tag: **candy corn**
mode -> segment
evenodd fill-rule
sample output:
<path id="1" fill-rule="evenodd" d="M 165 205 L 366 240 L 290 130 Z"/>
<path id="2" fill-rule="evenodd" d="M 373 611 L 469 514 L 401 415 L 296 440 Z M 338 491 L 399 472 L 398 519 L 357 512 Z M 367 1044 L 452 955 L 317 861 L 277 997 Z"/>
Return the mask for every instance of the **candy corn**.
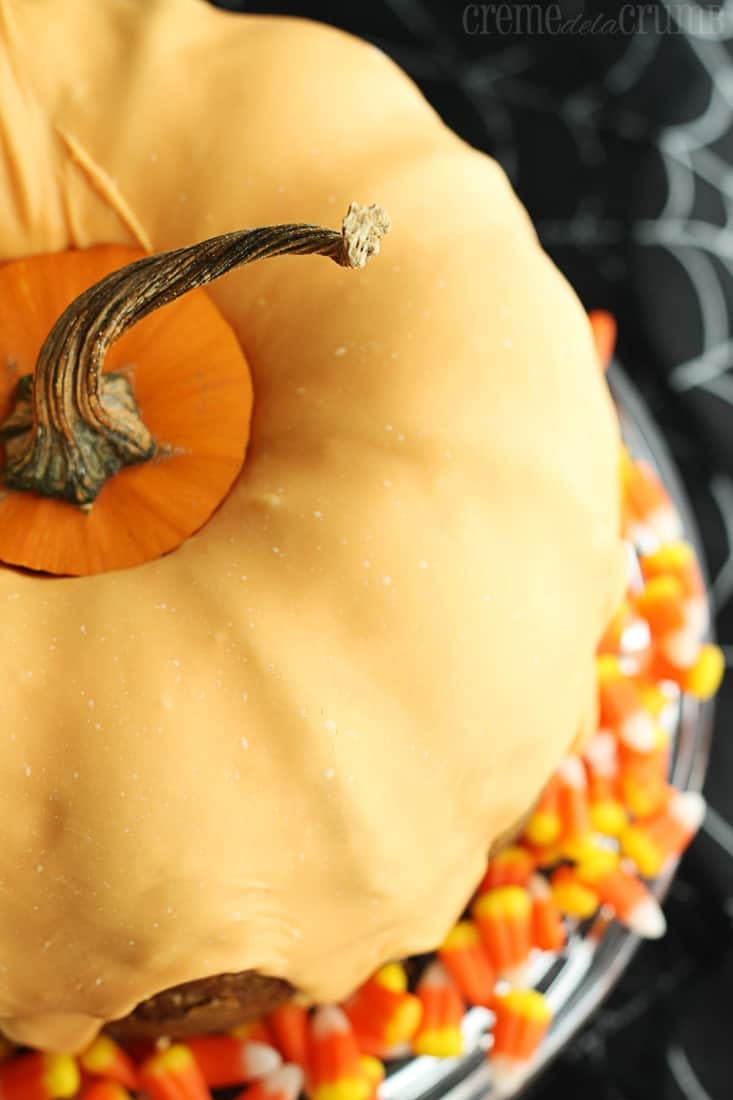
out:
<path id="1" fill-rule="evenodd" d="M 317 1008 L 310 1021 L 308 1048 L 309 1093 L 311 1100 L 368 1100 L 373 1090 L 373 1084 L 365 1074 L 361 1061 L 361 1056 L 350 1021 L 341 1008 L 332 1004 Z"/>
<path id="2" fill-rule="evenodd" d="M 664 717 L 664 713 L 673 701 L 673 697 L 658 683 L 640 676 L 635 676 L 634 681 L 639 691 L 639 696 L 642 706 L 651 714 L 652 718 L 660 719 Z"/>
<path id="3" fill-rule="evenodd" d="M 597 911 L 601 903 L 598 895 L 591 887 L 580 881 L 574 868 L 563 866 L 555 870 L 550 879 L 550 885 L 553 899 L 561 913 L 568 917 L 580 920 L 584 920 L 594 915 Z"/>
<path id="4" fill-rule="evenodd" d="M 680 538 L 670 542 L 654 552 L 640 555 L 639 562 L 642 574 L 647 585 L 652 579 L 665 576 L 677 578 L 682 586 L 684 594 L 687 598 L 704 597 L 704 585 L 699 565 L 694 549 L 690 543 Z"/>
<path id="5" fill-rule="evenodd" d="M 80 1073 L 76 1062 L 71 1056 L 60 1054 L 29 1053 L 0 1064 L 0 1097 L 4 1100 L 65 1100 L 75 1095 L 80 1085 Z"/>
<path id="6" fill-rule="evenodd" d="M 465 1005 L 457 987 L 441 962 L 437 961 L 429 966 L 418 983 L 417 994 L 422 1004 L 423 1011 L 420 1026 L 412 1041 L 412 1047 L 415 1054 L 442 1057 L 459 1056 L 463 1051 L 463 1039 L 461 1028 Z"/>
<path id="7" fill-rule="evenodd" d="M 515 989 L 499 996 L 496 1005 L 496 1020 L 493 1033 L 493 1042 L 489 1056 L 495 1080 L 499 1083 L 505 1083 L 523 1070 L 531 1060 L 541 1043 L 551 1023 L 552 1014 L 544 995 L 534 990 Z"/>
<path id="8" fill-rule="evenodd" d="M 141 1088 L 150 1100 L 211 1100 L 210 1090 L 199 1066 L 190 1049 L 182 1044 L 172 1044 L 152 1056 L 140 1067 L 139 1074 Z"/>
<path id="9" fill-rule="evenodd" d="M 515 886 L 506 886 L 481 894 L 474 903 L 472 911 L 473 917 L 494 968 L 498 971 L 505 973 L 523 965 L 528 958 L 531 948 L 531 923 L 532 901 L 526 888 Z"/>
<path id="10" fill-rule="evenodd" d="M 620 839 L 622 852 L 630 858 L 643 876 L 653 878 L 660 874 L 670 859 L 680 856 L 689 844 L 701 825 L 705 814 L 705 803 L 703 797 L 695 792 L 672 791 L 664 811 L 654 818 L 629 825 L 622 833 Z"/>
<path id="11" fill-rule="evenodd" d="M 377 1057 L 368 1055 L 362 1055 L 360 1059 L 360 1065 L 363 1076 L 365 1077 L 370 1086 L 369 1100 L 377 1100 L 379 1093 L 379 1089 L 385 1077 L 385 1068 L 383 1064 Z"/>
<path id="12" fill-rule="evenodd" d="M 690 668 L 697 659 L 702 639 L 708 625 L 708 615 L 703 580 L 694 550 L 689 543 L 679 540 L 663 547 L 655 553 L 640 557 L 640 565 L 653 603 L 656 592 L 658 604 L 663 602 L 659 597 L 660 591 L 667 594 L 666 616 L 671 616 L 672 589 L 677 591 L 677 619 L 668 622 L 658 621 L 652 632 L 656 645 L 663 655 L 677 668 Z M 660 619 L 664 618 L 662 606 L 655 609 Z"/>
<path id="13" fill-rule="evenodd" d="M 588 316 L 595 345 L 601 367 L 605 371 L 611 362 L 615 349 L 617 337 L 617 325 L 613 316 L 605 310 L 594 310 L 589 312 Z"/>
<path id="14" fill-rule="evenodd" d="M 505 848 L 492 857 L 477 892 L 481 893 L 500 886 L 511 885 L 525 886 L 534 870 L 535 864 L 531 854 L 524 848 L 517 845 L 512 845 Z"/>
<path id="15" fill-rule="evenodd" d="M 642 697 L 636 682 L 624 674 L 617 660 L 608 656 L 601 656 L 596 661 L 599 699 L 599 723 L 602 728 L 614 730 L 621 742 L 641 753 L 651 751 L 654 745 L 655 723 L 650 714 L 644 709 Z"/>
<path id="16" fill-rule="evenodd" d="M 192 1054 L 208 1086 L 213 1089 L 241 1084 L 267 1075 L 281 1064 L 281 1058 L 275 1048 L 267 1044 L 236 1038 L 230 1035 L 206 1035 L 185 1040 L 185 1045 Z"/>
<path id="17" fill-rule="evenodd" d="M 126 1088 L 116 1081 L 102 1078 L 97 1078 L 92 1080 L 83 1087 L 80 1096 L 80 1100 L 132 1100 L 131 1095 Z"/>
<path id="18" fill-rule="evenodd" d="M 236 1096 L 235 1100 L 297 1100 L 304 1087 L 304 1071 L 300 1066 L 289 1064 L 280 1066 L 254 1082 Z"/>
<path id="19" fill-rule="evenodd" d="M 465 920 L 458 923 L 449 934 L 438 951 L 438 956 L 453 979 L 461 994 L 469 1004 L 490 1007 L 494 1001 L 495 972 L 476 926 L 472 921 Z"/>
<path id="20" fill-rule="evenodd" d="M 653 468 L 643 460 L 633 461 L 624 449 L 622 453 L 621 471 L 624 513 L 624 534 L 633 542 L 643 545 L 647 544 L 650 536 L 664 544 L 680 538 L 682 531 L 681 522 L 667 492 Z"/>
<path id="21" fill-rule="evenodd" d="M 587 770 L 590 826 L 593 831 L 608 836 L 617 836 L 628 821 L 628 815 L 620 798 L 619 774 L 620 770 L 617 738 L 609 731 L 600 729 L 588 741 L 583 752 L 583 759 Z"/>
<path id="22" fill-rule="evenodd" d="M 669 770 L 671 745 L 669 736 L 661 726 L 656 725 L 654 735 L 654 745 L 649 752 L 639 752 L 627 746 L 620 746 L 621 771 L 620 776 L 620 788 L 623 801 L 631 814 L 637 817 L 648 817 L 660 812 L 666 804 L 671 789 L 667 781 Z"/>
<path id="23" fill-rule="evenodd" d="M 559 795 L 557 778 L 553 777 L 545 787 L 530 816 L 525 826 L 524 835 L 530 844 L 538 848 L 544 848 L 557 843 L 562 831 L 562 823 L 559 811 Z"/>
<path id="24" fill-rule="evenodd" d="M 542 876 L 534 874 L 529 884 L 529 890 L 532 900 L 531 929 L 532 945 L 542 951 L 558 952 L 564 947 L 566 940 L 566 932 L 560 909 L 555 900 L 547 880 Z"/>
<path id="25" fill-rule="evenodd" d="M 408 992 L 406 972 L 400 963 L 392 963 L 383 967 L 365 983 L 344 1006 L 355 1033 L 360 1050 L 367 1054 L 381 1056 L 409 1041 L 417 1030 L 422 1014 L 422 1005 L 417 996 Z"/>
<path id="26" fill-rule="evenodd" d="M 101 1034 L 94 1041 L 79 1057 L 80 1066 L 89 1075 L 100 1077 L 116 1082 L 131 1090 L 138 1089 L 138 1072 L 130 1056 L 109 1036 Z"/>
<path id="27" fill-rule="evenodd" d="M 666 922 L 658 903 L 645 884 L 622 863 L 615 852 L 598 849 L 592 858 L 587 858 L 577 866 L 578 878 L 597 893 L 602 903 L 609 906 L 613 910 L 615 918 L 640 937 L 650 939 L 660 938 L 666 930 Z"/>
<path id="28" fill-rule="evenodd" d="M 302 1005 L 292 1001 L 277 1008 L 267 1016 L 263 1030 L 269 1036 L 285 1062 L 302 1066 L 306 1066 L 308 1037 L 308 1012 Z"/>
<path id="29" fill-rule="evenodd" d="M 587 774 L 581 759 L 576 755 L 567 755 L 557 770 L 558 812 L 561 822 L 563 842 L 571 841 L 588 833 L 590 829 L 590 817 Z"/>
<path id="30" fill-rule="evenodd" d="M 683 628 L 686 622 L 684 607 L 684 589 L 681 581 L 677 576 L 661 575 L 650 578 L 641 592 L 635 597 L 634 606 L 639 616 L 646 621 L 653 637 L 659 638 Z"/>
<path id="31" fill-rule="evenodd" d="M 725 660 L 722 650 L 717 646 L 710 644 L 706 644 L 701 646 L 696 658 L 692 665 L 687 668 L 682 675 L 680 681 L 681 689 L 699 700 L 704 701 L 710 698 L 718 691 L 725 671 Z"/>
<path id="32" fill-rule="evenodd" d="M 660 723 L 653 723 L 650 737 L 645 747 L 641 748 L 629 743 L 619 742 L 618 751 L 619 766 L 622 780 L 624 775 L 632 774 L 641 781 L 648 782 L 658 779 L 666 779 L 669 771 L 671 748 L 669 735 Z"/>

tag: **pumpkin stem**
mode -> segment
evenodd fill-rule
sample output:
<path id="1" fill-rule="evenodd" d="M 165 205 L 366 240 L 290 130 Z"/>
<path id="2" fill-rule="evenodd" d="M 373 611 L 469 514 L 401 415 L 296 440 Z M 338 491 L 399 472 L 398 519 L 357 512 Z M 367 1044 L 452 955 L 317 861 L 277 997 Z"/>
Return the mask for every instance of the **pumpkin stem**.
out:
<path id="1" fill-rule="evenodd" d="M 102 371 L 107 350 L 124 332 L 153 311 L 249 262 L 285 254 L 324 255 L 344 267 L 360 268 L 378 248 L 390 225 L 382 207 L 351 204 L 339 231 L 305 224 L 289 224 L 235 231 L 192 245 L 138 260 L 110 274 L 77 297 L 57 320 L 40 350 L 34 374 L 23 377 L 16 387 L 13 412 L 0 425 L 0 439 L 7 443 L 3 478 L 8 488 L 64 499 L 88 510 L 107 480 L 125 466 L 145 462 L 157 452 L 155 442 L 139 415 L 129 380 L 124 375 Z"/>

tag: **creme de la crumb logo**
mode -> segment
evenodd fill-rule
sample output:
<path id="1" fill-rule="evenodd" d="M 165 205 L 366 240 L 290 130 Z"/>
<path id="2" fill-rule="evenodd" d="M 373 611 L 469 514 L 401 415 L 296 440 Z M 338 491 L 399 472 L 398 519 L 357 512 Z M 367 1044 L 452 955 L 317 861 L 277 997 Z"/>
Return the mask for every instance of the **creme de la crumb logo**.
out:
<path id="1" fill-rule="evenodd" d="M 686 34 L 694 36 L 713 37 L 722 34 L 727 25 L 725 9 L 721 6 L 701 6 L 692 0 L 686 3 L 680 0 L 658 3 L 624 3 L 608 12 L 588 13 L 568 10 L 568 5 L 539 1 L 523 3 L 470 3 L 463 6 L 462 21 L 464 32 L 471 36 L 489 35 L 500 36 L 518 35 L 525 36 L 628 35 L 638 33 L 661 34 Z"/>

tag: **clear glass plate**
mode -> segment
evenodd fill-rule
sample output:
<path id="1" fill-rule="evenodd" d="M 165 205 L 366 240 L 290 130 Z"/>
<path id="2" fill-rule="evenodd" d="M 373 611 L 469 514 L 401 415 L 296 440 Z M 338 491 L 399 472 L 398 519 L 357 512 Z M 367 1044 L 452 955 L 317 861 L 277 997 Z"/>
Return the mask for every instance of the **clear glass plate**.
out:
<path id="1" fill-rule="evenodd" d="M 533 983 L 547 995 L 554 1013 L 553 1025 L 524 1081 L 501 1091 L 493 1084 L 486 1053 L 491 1041 L 487 1032 L 492 1016 L 486 1009 L 474 1008 L 467 1013 L 464 1023 L 467 1053 L 459 1058 L 442 1060 L 421 1056 L 391 1067 L 380 1091 L 382 1100 L 485 1100 L 519 1096 L 531 1080 L 536 1078 L 596 1009 L 620 977 L 639 944 L 639 939 L 619 925 L 600 916 L 572 931 L 566 949 L 558 960 L 538 960 Z M 660 433 L 634 386 L 616 364 L 609 370 L 609 381 L 619 413 L 624 437 L 635 457 L 648 459 L 656 468 L 681 515 L 686 535 L 701 556 L 701 545 L 698 531 L 673 460 Z M 677 717 L 671 780 L 679 789 L 700 791 L 707 764 L 712 726 L 713 705 L 684 698 Z M 658 898 L 663 898 L 676 871 L 676 864 L 654 883 L 653 890 Z"/>

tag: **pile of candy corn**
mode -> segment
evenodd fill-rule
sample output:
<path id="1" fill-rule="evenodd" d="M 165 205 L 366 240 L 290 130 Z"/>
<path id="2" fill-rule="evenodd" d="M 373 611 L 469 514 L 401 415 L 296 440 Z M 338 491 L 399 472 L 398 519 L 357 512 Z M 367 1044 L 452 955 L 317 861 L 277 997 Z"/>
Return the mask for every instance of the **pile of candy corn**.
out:
<path id="1" fill-rule="evenodd" d="M 465 916 L 452 930 L 412 987 L 400 961 L 384 966 L 343 1004 L 308 1009 L 294 1002 L 227 1035 L 207 1035 L 172 1044 L 165 1040 L 135 1050 L 135 1059 L 104 1033 L 80 1056 L 40 1054 L 0 1046 L 0 1100 L 127 1100 L 140 1091 L 151 1100 L 211 1100 L 212 1089 L 237 1088 L 236 1100 L 295 1100 L 304 1092 L 310 1100 L 376 1100 L 387 1060 L 408 1055 L 454 1057 L 464 1053 L 463 1020 L 469 1006 L 483 1006 L 494 1015 L 489 1056 L 496 1080 L 512 1081 L 528 1071 L 552 1019 L 545 996 L 528 986 L 531 965 L 540 953 L 562 953 L 572 924 L 604 913 L 642 937 L 657 938 L 666 930 L 662 910 L 645 880 L 657 878 L 684 851 L 702 821 L 705 806 L 699 793 L 678 791 L 669 784 L 672 735 L 682 692 L 704 701 L 716 691 L 723 674 L 723 654 L 704 640 L 708 625 L 704 584 L 693 549 L 684 539 L 679 517 L 653 468 L 622 453 L 623 534 L 629 545 L 629 580 L 626 594 L 600 644 L 597 663 L 599 728 L 575 754 L 567 757 L 549 782 L 526 823 L 523 836 L 492 859 Z M 610 359 L 616 329 L 607 314 L 594 314 L 591 318 L 600 358 Z"/>

